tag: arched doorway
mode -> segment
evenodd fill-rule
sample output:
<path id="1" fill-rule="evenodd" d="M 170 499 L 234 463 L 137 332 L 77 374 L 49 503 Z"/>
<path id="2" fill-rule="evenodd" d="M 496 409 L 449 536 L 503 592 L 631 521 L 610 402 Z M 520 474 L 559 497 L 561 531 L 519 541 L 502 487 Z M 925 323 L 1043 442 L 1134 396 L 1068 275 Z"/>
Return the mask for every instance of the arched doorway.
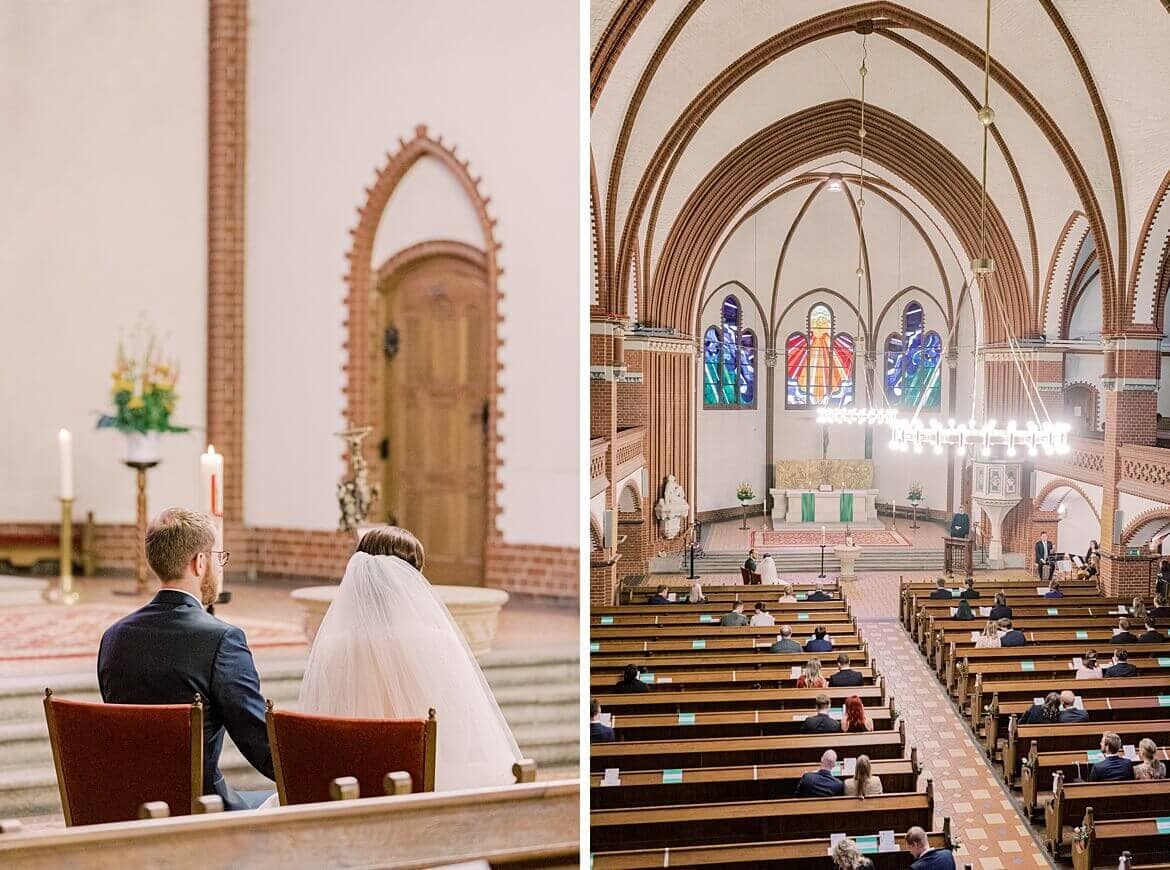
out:
<path id="1" fill-rule="evenodd" d="M 494 361 L 489 332 L 489 305 L 486 259 L 482 251 L 458 242 L 424 242 L 398 253 L 379 270 L 377 320 L 382 338 L 381 415 L 382 500 L 386 520 L 409 528 L 425 542 L 427 578 L 438 584 L 483 584 L 487 520 L 487 463 L 490 414 L 488 373 Z"/>
<path id="2" fill-rule="evenodd" d="M 1096 388 L 1092 385 L 1081 383 L 1067 385 L 1064 390 L 1064 402 L 1066 418 L 1072 421 L 1073 432 L 1082 435 L 1091 435 L 1097 433 L 1097 411 L 1098 397 Z"/>

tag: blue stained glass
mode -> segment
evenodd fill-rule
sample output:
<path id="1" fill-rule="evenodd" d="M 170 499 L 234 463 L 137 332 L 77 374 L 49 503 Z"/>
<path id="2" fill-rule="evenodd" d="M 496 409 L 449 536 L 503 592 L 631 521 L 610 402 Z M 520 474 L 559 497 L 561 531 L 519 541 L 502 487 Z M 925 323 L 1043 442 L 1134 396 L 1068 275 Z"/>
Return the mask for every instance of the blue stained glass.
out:
<path id="1" fill-rule="evenodd" d="M 720 325 L 706 328 L 703 341 L 704 403 L 706 407 L 721 406 L 754 407 L 756 400 L 757 340 L 753 331 L 741 329 L 741 305 L 734 296 L 726 296 L 720 307 Z"/>
<path id="2" fill-rule="evenodd" d="M 941 379 L 938 372 L 942 349 L 940 336 L 935 332 L 924 332 L 925 322 L 923 309 L 920 303 L 913 301 L 906 305 L 903 314 L 903 332 L 889 335 L 885 347 L 885 389 L 890 405 L 911 408 L 917 408 L 921 400 L 924 409 L 938 409 L 941 404 Z"/>
<path id="3" fill-rule="evenodd" d="M 756 358 L 755 335 L 749 330 L 745 330 L 741 337 L 739 369 L 739 398 L 740 404 L 751 405 L 755 403 L 756 385 Z"/>
<path id="4" fill-rule="evenodd" d="M 720 339 L 718 331 L 715 327 L 709 327 L 704 334 L 704 403 L 708 405 L 718 404 L 719 398 L 719 357 Z"/>

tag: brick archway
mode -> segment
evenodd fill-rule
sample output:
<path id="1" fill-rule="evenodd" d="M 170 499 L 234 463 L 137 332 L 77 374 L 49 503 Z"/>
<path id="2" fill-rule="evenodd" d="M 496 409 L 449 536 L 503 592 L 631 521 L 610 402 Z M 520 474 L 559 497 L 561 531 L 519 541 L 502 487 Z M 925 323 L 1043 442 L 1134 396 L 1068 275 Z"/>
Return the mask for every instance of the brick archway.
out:
<path id="1" fill-rule="evenodd" d="M 1037 511 L 1055 511 L 1064 495 L 1070 491 L 1075 492 L 1081 496 L 1089 506 L 1099 524 L 1100 521 L 1100 512 L 1078 482 L 1072 480 L 1061 478 L 1049 482 L 1042 488 L 1033 501 L 1033 508 Z"/>
<path id="2" fill-rule="evenodd" d="M 632 481 L 628 481 L 622 488 L 617 501 L 618 509 L 621 514 L 640 514 L 643 509 L 643 498 L 637 487 Z M 627 493 L 633 506 L 628 510 L 621 506 L 626 499 Z"/>
<path id="3" fill-rule="evenodd" d="M 1120 543 L 1124 546 L 1141 546 L 1146 544 L 1156 533 L 1170 529 L 1170 509 L 1164 508 L 1147 510 L 1134 518 L 1126 527 L 1121 534 Z"/>

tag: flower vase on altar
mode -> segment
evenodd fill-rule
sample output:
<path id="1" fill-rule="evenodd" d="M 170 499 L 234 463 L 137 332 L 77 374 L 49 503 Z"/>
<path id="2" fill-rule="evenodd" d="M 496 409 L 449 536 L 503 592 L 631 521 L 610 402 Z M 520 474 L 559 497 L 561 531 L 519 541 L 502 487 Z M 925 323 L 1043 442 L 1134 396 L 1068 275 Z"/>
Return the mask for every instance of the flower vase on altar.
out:
<path id="1" fill-rule="evenodd" d="M 135 432 L 125 432 L 126 442 L 125 463 L 133 465 L 144 465 L 158 463 L 161 459 L 161 440 L 159 431 Z"/>

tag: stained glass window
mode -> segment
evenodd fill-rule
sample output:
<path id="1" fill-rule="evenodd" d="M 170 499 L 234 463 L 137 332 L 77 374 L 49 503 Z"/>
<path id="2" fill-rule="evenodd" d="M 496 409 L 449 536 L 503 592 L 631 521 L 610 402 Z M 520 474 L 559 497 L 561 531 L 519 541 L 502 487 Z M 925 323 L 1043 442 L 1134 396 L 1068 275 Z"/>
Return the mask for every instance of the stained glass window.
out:
<path id="1" fill-rule="evenodd" d="M 918 408 L 921 400 L 923 410 L 935 410 L 941 406 L 941 377 L 937 374 L 942 351 L 940 335 L 933 331 L 926 331 L 923 306 L 918 301 L 910 301 L 903 310 L 902 332 L 892 334 L 887 338 L 885 350 L 885 387 L 887 400 L 892 407 Z"/>
<path id="2" fill-rule="evenodd" d="M 756 404 L 757 341 L 754 332 L 742 328 L 742 314 L 739 301 L 733 296 L 727 296 L 721 305 L 719 326 L 710 326 L 704 331 L 703 348 L 704 374 L 704 407 L 731 407 L 754 408 Z"/>
<path id="3" fill-rule="evenodd" d="M 789 334 L 786 344 L 786 408 L 795 408 L 823 406 L 842 406 L 852 404 L 854 388 L 853 379 L 854 343 L 852 335 L 835 331 L 833 312 L 825 303 L 817 303 L 809 310 L 807 331 Z"/>

